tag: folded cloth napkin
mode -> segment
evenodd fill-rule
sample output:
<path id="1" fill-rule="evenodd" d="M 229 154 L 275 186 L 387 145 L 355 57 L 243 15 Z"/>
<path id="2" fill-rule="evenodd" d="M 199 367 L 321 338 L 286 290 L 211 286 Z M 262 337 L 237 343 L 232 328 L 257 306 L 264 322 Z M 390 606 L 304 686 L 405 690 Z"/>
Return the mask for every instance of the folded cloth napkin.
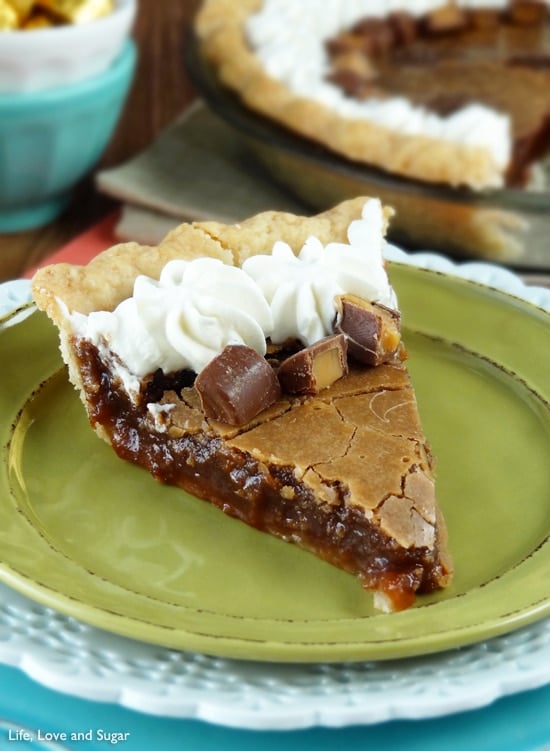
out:
<path id="1" fill-rule="evenodd" d="M 202 100 L 197 100 L 173 124 L 166 128 L 149 148 L 122 165 L 98 172 L 96 179 L 98 190 L 124 203 L 120 219 L 114 230 L 120 239 L 131 239 L 144 243 L 157 243 L 172 228 L 183 221 L 212 219 L 228 223 L 238 222 L 246 217 L 265 210 L 289 211 L 295 213 L 308 213 L 307 209 L 282 188 L 267 179 L 262 170 L 248 154 L 233 130 L 208 109 Z"/>

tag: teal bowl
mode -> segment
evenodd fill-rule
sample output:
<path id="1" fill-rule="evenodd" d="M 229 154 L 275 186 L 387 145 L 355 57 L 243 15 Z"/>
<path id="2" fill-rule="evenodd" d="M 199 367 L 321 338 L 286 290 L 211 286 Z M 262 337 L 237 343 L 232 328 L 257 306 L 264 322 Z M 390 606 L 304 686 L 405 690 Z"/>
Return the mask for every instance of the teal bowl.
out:
<path id="1" fill-rule="evenodd" d="M 69 203 L 72 189 L 98 162 L 108 143 L 116 126 L 129 89 L 135 68 L 137 55 L 134 42 L 129 38 L 118 58 L 105 72 L 77 83 L 43 91 L 30 93 L 0 94 L 0 233 L 12 233 L 45 225 L 57 217 Z"/>

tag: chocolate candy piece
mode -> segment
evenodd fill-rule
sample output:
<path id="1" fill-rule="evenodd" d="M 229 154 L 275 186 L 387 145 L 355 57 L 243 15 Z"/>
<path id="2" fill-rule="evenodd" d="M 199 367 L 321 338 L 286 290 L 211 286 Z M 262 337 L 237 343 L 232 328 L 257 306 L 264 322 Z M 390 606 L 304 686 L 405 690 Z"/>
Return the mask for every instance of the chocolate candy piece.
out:
<path id="1" fill-rule="evenodd" d="M 278 371 L 279 380 L 284 391 L 295 394 L 315 394 L 326 388 L 348 372 L 347 357 L 347 345 L 345 337 L 340 333 L 323 339 L 306 348 L 301 350 L 283 361 Z"/>
<path id="2" fill-rule="evenodd" d="M 78 24 L 93 21 L 112 12 L 114 8 L 112 0 L 36 0 L 36 5 L 41 7 L 47 10 L 67 23 Z"/>
<path id="3" fill-rule="evenodd" d="M 195 381 L 195 387 L 199 395 L 204 413 L 209 418 L 235 426 L 243 425 L 279 399 L 281 394 L 279 382 L 273 369 L 265 359 L 252 348 L 242 345 L 227 345 L 220 354 L 209 363 L 198 375 Z"/>
<path id="4" fill-rule="evenodd" d="M 337 298 L 337 315 L 335 323 L 335 331 L 346 336 L 350 355 L 359 361 L 366 364 L 376 366 L 393 358 L 397 351 L 400 343 L 400 316 L 398 312 L 377 303 L 372 303 L 353 295 L 345 295 Z"/>

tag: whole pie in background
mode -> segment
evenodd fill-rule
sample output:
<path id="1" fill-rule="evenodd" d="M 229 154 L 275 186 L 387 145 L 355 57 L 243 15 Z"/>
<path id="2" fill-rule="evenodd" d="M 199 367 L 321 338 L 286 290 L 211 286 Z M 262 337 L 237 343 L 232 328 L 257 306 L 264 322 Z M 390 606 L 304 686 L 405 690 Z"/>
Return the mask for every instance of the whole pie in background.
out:
<path id="1" fill-rule="evenodd" d="M 548 0 L 421 0 L 414 2 L 330 0 L 205 0 L 195 24 L 202 55 L 214 68 L 221 82 L 238 93 L 247 107 L 342 156 L 408 178 L 480 190 L 508 186 L 524 186 L 530 181 L 532 168 L 550 149 L 550 13 Z"/>

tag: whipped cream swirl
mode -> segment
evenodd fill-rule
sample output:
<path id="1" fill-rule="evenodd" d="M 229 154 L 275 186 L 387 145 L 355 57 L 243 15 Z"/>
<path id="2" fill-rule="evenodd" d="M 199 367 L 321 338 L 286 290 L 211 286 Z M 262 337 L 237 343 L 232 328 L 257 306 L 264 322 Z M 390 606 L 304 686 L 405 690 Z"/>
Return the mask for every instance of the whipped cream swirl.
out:
<path id="1" fill-rule="evenodd" d="M 380 200 L 372 199 L 364 205 L 361 219 L 353 221 L 348 228 L 348 243 L 330 243 L 325 246 L 315 237 L 309 238 L 297 256 L 285 242 L 276 241 L 271 255 L 257 255 L 246 260 L 242 268 L 259 286 L 270 306 L 273 319 L 272 340 L 281 343 L 288 338 L 298 338 L 306 347 L 332 333 L 335 316 L 335 297 L 349 292 L 372 302 L 379 302 L 391 308 L 397 308 L 396 296 L 389 283 L 383 262 L 384 219 Z"/>
<path id="2" fill-rule="evenodd" d="M 229 344 L 245 344 L 263 355 L 266 350 L 266 337 L 271 332 L 272 322 L 270 309 L 260 289 L 242 269 L 227 265 L 217 259 L 199 258 L 191 261 L 173 260 L 165 266 L 158 281 L 145 276 L 138 276 L 135 282 L 133 296 L 121 302 L 113 312 L 97 311 L 86 316 L 76 313 L 72 316 L 74 331 L 101 347 L 106 345 L 133 375 L 141 377 L 160 368 L 166 373 L 186 368 L 199 372 Z"/>
<path id="3" fill-rule="evenodd" d="M 229 344 L 245 344 L 264 356 L 268 336 L 277 344 L 294 337 L 307 346 L 332 333 L 336 312 L 335 296 L 350 293 L 397 310 L 397 301 L 384 267 L 384 213 L 379 199 L 369 199 L 363 208 L 362 217 L 348 226 L 348 243 L 330 243 L 325 246 L 315 236 L 309 238 L 297 256 L 285 242 L 276 242 L 270 255 L 255 255 L 246 260 L 242 268 L 228 265 L 217 259 L 171 260 L 164 268 L 158 281 L 145 276 L 137 276 L 132 296 L 119 304 L 114 311 L 96 311 L 86 315 L 73 312 L 70 316 L 74 334 L 92 341 L 131 394 L 139 394 L 140 378 L 161 368 L 166 373 L 188 368 L 198 373 Z"/>

